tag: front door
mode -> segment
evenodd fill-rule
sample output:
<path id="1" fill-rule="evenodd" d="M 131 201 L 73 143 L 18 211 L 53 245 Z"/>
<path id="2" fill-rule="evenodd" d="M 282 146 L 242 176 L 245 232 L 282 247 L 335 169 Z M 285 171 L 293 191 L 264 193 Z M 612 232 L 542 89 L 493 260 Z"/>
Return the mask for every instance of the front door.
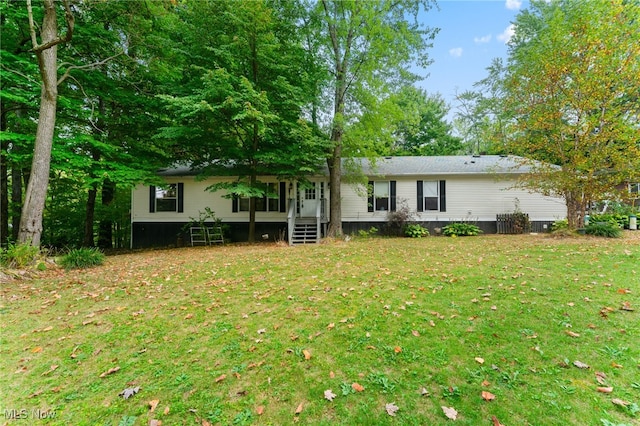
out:
<path id="1" fill-rule="evenodd" d="M 300 188 L 298 192 L 299 208 L 299 217 L 315 217 L 316 215 L 317 207 L 320 202 L 322 195 L 321 193 L 323 188 L 320 182 L 311 182 L 309 186 Z"/>

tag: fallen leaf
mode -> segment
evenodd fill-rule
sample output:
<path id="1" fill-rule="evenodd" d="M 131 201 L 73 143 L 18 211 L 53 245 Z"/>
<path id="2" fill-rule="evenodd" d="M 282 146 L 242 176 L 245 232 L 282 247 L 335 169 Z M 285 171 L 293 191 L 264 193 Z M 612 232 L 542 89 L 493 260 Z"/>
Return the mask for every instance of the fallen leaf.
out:
<path id="1" fill-rule="evenodd" d="M 487 387 L 490 386 L 490 382 L 485 379 L 481 384 L 483 387 Z"/>
<path id="2" fill-rule="evenodd" d="M 36 347 L 31 350 L 32 353 L 39 353 L 43 351 L 42 347 Z"/>
<path id="3" fill-rule="evenodd" d="M 303 353 L 305 360 L 310 360 L 311 358 L 311 354 L 308 350 L 304 349 L 306 350 L 303 350 Z"/>
<path id="4" fill-rule="evenodd" d="M 118 366 L 111 368 L 105 372 L 104 372 L 98 377 L 103 378 L 116 372 L 120 370 L 120 367 Z"/>
<path id="5" fill-rule="evenodd" d="M 334 328 L 335 327 L 335 323 L 330 323 L 327 327 L 328 330 L 330 330 Z"/>
<path id="6" fill-rule="evenodd" d="M 187 314 L 184 318 L 186 321 L 186 319 L 190 319 L 193 318 L 193 314 L 191 313 Z"/>
<path id="7" fill-rule="evenodd" d="M 623 365 L 619 364 L 615 362 L 612 362 L 611 365 L 613 368 L 623 368 Z"/>
<path id="8" fill-rule="evenodd" d="M 170 411 L 170 407 L 168 405 L 163 411 L 164 416 L 165 415 L 168 415 Z"/>
<path id="9" fill-rule="evenodd" d="M 603 393 L 609 393 L 613 392 L 613 387 L 597 387 L 596 391 Z"/>
<path id="10" fill-rule="evenodd" d="M 337 395 L 333 393 L 334 392 L 330 389 L 328 389 L 324 391 L 324 398 L 330 401 L 334 401 L 333 400 Z"/>
<path id="11" fill-rule="evenodd" d="M 213 381 L 216 383 L 218 383 L 226 379 L 226 374 L 223 374 L 219 376 Z"/>
<path id="12" fill-rule="evenodd" d="M 156 409 L 158 404 L 159 404 L 159 400 L 155 399 L 157 400 L 152 400 L 148 402 L 148 404 L 150 408 L 150 412 L 152 412 Z"/>
<path id="13" fill-rule="evenodd" d="M 584 369 L 589 369 L 590 367 L 590 366 L 578 360 L 577 360 L 573 363 L 577 368 Z"/>
<path id="14" fill-rule="evenodd" d="M 480 357 L 475 357 L 477 358 L 474 358 L 476 362 L 480 364 L 484 364 L 485 360 L 484 359 Z"/>
<path id="15" fill-rule="evenodd" d="M 300 403 L 297 407 L 295 411 L 295 415 L 299 415 L 303 410 L 303 403 Z"/>
<path id="16" fill-rule="evenodd" d="M 617 293 L 622 294 L 628 294 L 632 292 L 628 289 L 619 289 L 618 288 Z"/>
<path id="17" fill-rule="evenodd" d="M 420 392 L 421 396 L 425 396 L 429 397 L 430 395 L 429 391 L 425 388 L 423 388 L 425 387 L 421 388 Z"/>
<path id="18" fill-rule="evenodd" d="M 631 306 L 630 302 L 626 301 L 624 303 L 623 301 L 622 307 L 619 309 L 626 311 L 634 311 L 634 310 Z"/>
<path id="19" fill-rule="evenodd" d="M 412 330 L 412 335 L 416 337 L 419 337 L 420 335 L 420 333 L 416 330 Z"/>
<path id="20" fill-rule="evenodd" d="M 121 392 L 118 394 L 121 396 L 125 399 L 127 399 L 139 392 L 140 388 L 138 387 L 129 387 L 131 388 L 126 388 Z"/>
<path id="21" fill-rule="evenodd" d="M 260 416 L 261 415 L 264 413 L 264 409 L 265 407 L 261 405 L 256 408 L 256 414 Z"/>
<path id="22" fill-rule="evenodd" d="M 487 401 L 491 401 L 495 399 L 495 395 L 490 392 L 486 391 L 482 391 L 481 395 L 484 400 Z"/>
<path id="23" fill-rule="evenodd" d="M 458 415 L 458 412 L 452 407 L 441 406 L 442 409 L 446 417 L 452 420 L 456 420 Z"/>
<path id="24" fill-rule="evenodd" d="M 567 330 L 566 333 L 568 335 L 571 337 L 580 337 L 580 334 L 569 330 Z"/>
<path id="25" fill-rule="evenodd" d="M 402 352 L 402 348 L 400 346 L 396 346 L 395 348 L 394 346 L 394 352 L 396 353 L 400 353 Z"/>
<path id="26" fill-rule="evenodd" d="M 391 416 L 395 416 L 397 411 L 399 410 L 399 407 L 394 404 L 396 403 L 388 403 L 385 405 L 385 409 L 387 413 Z"/>
<path id="27" fill-rule="evenodd" d="M 56 370 L 59 366 L 60 365 L 51 365 L 49 370 L 43 373 L 42 372 L 42 377 L 43 376 L 47 375 Z"/>
<path id="28" fill-rule="evenodd" d="M 258 330 L 257 331 L 258 334 L 262 334 L 266 333 L 266 330 L 267 329 L 263 328 Z"/>
<path id="29" fill-rule="evenodd" d="M 615 405 L 626 407 L 631 404 L 629 403 L 631 402 L 625 401 L 617 398 L 613 398 L 611 402 Z"/>
<path id="30" fill-rule="evenodd" d="M 152 419 L 150 420 L 149 421 L 148 426 L 160 426 L 162 425 L 162 421 L 160 420 Z"/>
<path id="31" fill-rule="evenodd" d="M 499 421 L 495 415 L 493 415 L 492 418 L 493 426 L 503 426 Z"/>
<path id="32" fill-rule="evenodd" d="M 332 371 L 330 371 L 329 376 L 331 379 L 335 378 L 335 373 Z"/>
<path id="33" fill-rule="evenodd" d="M 355 381 L 352 385 L 352 387 L 355 391 L 360 392 L 364 391 L 364 387 L 358 383 L 356 382 Z"/>

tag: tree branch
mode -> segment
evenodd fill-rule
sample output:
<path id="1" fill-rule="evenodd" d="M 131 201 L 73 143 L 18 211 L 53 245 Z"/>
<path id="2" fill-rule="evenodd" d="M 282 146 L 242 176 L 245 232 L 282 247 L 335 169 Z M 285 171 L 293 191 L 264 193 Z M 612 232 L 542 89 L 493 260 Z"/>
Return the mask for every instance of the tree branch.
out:
<path id="1" fill-rule="evenodd" d="M 67 30 L 64 36 L 59 36 L 49 42 L 38 45 L 35 30 L 31 5 L 31 0 L 27 0 L 27 5 L 31 37 L 33 48 L 32 50 L 37 54 L 56 45 L 70 41 L 73 35 L 75 20 L 69 4 L 68 0 L 63 0 L 65 11 L 65 21 L 67 26 Z M 48 6 L 53 7 L 53 2 Z M 45 9 L 47 6 L 45 3 Z"/>
<path id="2" fill-rule="evenodd" d="M 100 66 L 104 65 L 111 60 L 125 53 L 121 52 L 115 55 L 94 63 L 78 66 L 74 65 L 70 65 L 66 70 L 64 74 L 58 79 L 57 84 L 58 86 L 65 81 L 69 77 L 71 70 L 81 70 L 94 69 Z M 69 64 L 67 63 L 62 63 L 59 67 Z"/>

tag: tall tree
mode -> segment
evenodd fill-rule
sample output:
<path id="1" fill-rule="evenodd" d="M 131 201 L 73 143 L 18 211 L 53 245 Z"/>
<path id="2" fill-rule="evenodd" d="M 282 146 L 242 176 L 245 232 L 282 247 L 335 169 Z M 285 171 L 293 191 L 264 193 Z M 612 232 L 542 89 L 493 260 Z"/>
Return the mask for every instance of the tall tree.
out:
<path id="1" fill-rule="evenodd" d="M 640 4 L 623 0 L 601 1 L 563 0 L 555 2 L 534 1 L 529 9 L 519 14 L 516 20 L 516 33 L 510 47 L 504 99 L 505 108 L 511 113 L 509 147 L 511 151 L 545 163 L 534 163 L 534 171 L 524 183 L 530 188 L 563 196 L 567 205 L 569 225 L 574 228 L 582 226 L 586 209 L 590 202 L 616 196 L 620 184 L 640 178 L 640 118 Z"/>
<path id="2" fill-rule="evenodd" d="M 31 172 L 23 206 L 18 237 L 19 242 L 39 246 L 42 232 L 42 222 L 49 177 L 51 156 L 57 109 L 58 85 L 58 71 L 57 48 L 59 44 L 68 42 L 72 38 L 74 26 L 74 18 L 68 0 L 63 0 L 66 31 L 60 35 L 58 28 L 58 10 L 54 0 L 43 0 L 44 14 L 40 31 L 40 42 L 38 42 L 31 0 L 27 0 L 29 28 L 33 50 L 37 57 L 41 80 L 41 94 L 40 105 Z"/>
<path id="3" fill-rule="evenodd" d="M 342 236 L 341 185 L 342 177 L 341 172 L 342 160 L 345 148 L 344 139 L 346 128 L 360 112 L 364 100 L 373 95 L 382 98 L 394 87 L 416 81 L 417 76 L 408 71 L 412 63 L 422 67 L 429 64 L 427 49 L 436 31 L 419 24 L 417 20 L 418 13 L 429 10 L 433 3 L 428 0 L 386 0 L 373 2 L 365 0 L 320 0 L 313 8 L 319 27 L 318 39 L 323 40 L 320 57 L 324 58 L 330 77 L 329 88 L 332 93 L 331 109 L 325 112 L 330 121 L 328 131 L 332 144 L 327 161 L 330 174 L 329 188 L 331 198 L 329 236 Z"/>
<path id="4" fill-rule="evenodd" d="M 391 153 L 395 155 L 428 156 L 457 154 L 462 148 L 461 139 L 452 135 L 453 127 L 446 119 L 449 109 L 442 97 L 438 95 L 429 95 L 424 91 L 410 86 L 401 91 L 396 98 L 401 110 L 406 112 L 407 117 L 400 121 Z"/>
<path id="5" fill-rule="evenodd" d="M 186 142 L 182 158 L 201 171 L 203 176 L 220 174 L 239 177 L 237 181 L 211 186 L 211 190 L 224 189 L 230 197 L 249 198 L 249 241 L 255 240 L 256 199 L 272 195 L 267 185 L 259 181 L 259 176 L 275 176 L 279 179 L 302 178 L 316 168 L 323 152 L 322 139 L 315 134 L 312 127 L 302 120 L 302 106 L 311 102 L 311 82 L 297 64 L 305 57 L 297 30 L 297 23 L 301 17 L 297 2 L 257 1 L 246 3 L 211 1 L 188 2 L 182 12 L 186 30 L 182 36 L 192 59 L 184 63 L 183 74 L 188 81 L 183 96 L 165 96 L 177 118 L 175 125 L 165 127 L 160 137 Z"/>

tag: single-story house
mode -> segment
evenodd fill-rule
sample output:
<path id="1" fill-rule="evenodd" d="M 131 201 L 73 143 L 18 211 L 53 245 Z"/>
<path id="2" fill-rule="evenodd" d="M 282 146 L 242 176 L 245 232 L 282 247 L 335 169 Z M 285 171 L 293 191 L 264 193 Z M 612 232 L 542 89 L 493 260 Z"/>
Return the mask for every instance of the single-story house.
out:
<path id="1" fill-rule="evenodd" d="M 369 181 L 368 186 L 342 183 L 341 192 L 342 226 L 345 233 L 349 234 L 375 227 L 381 230 L 387 222 L 389 213 L 402 207 L 410 210 L 412 219 L 433 231 L 449 223 L 462 221 L 474 223 L 486 233 L 497 232 L 496 219 L 498 214 L 521 212 L 528 214 L 533 231 L 544 232 L 555 221 L 566 217 L 566 207 L 562 199 L 514 188 L 514 183 L 517 176 L 530 170 L 525 166 L 519 166 L 515 157 L 487 155 L 469 156 L 399 157 L 380 158 L 372 164 L 367 160 L 361 159 L 362 170 Z M 138 185 L 132 192 L 132 248 L 167 246 L 188 242 L 188 223 L 208 208 L 223 222 L 231 241 L 246 241 L 248 235 L 249 199 L 225 197 L 224 191 L 210 192 L 206 188 L 216 182 L 233 181 L 233 177 L 210 177 L 205 180 L 195 179 L 196 173 L 187 167 L 176 167 L 159 171 L 166 183 L 163 187 Z M 315 239 L 321 237 L 327 226 L 329 216 L 330 196 L 328 171 L 309 177 L 311 184 L 305 186 L 267 176 L 259 177 L 260 181 L 269 183 L 271 192 L 278 194 L 277 198 L 266 198 L 257 201 L 256 230 L 257 238 L 292 240 L 307 231 Z"/>

